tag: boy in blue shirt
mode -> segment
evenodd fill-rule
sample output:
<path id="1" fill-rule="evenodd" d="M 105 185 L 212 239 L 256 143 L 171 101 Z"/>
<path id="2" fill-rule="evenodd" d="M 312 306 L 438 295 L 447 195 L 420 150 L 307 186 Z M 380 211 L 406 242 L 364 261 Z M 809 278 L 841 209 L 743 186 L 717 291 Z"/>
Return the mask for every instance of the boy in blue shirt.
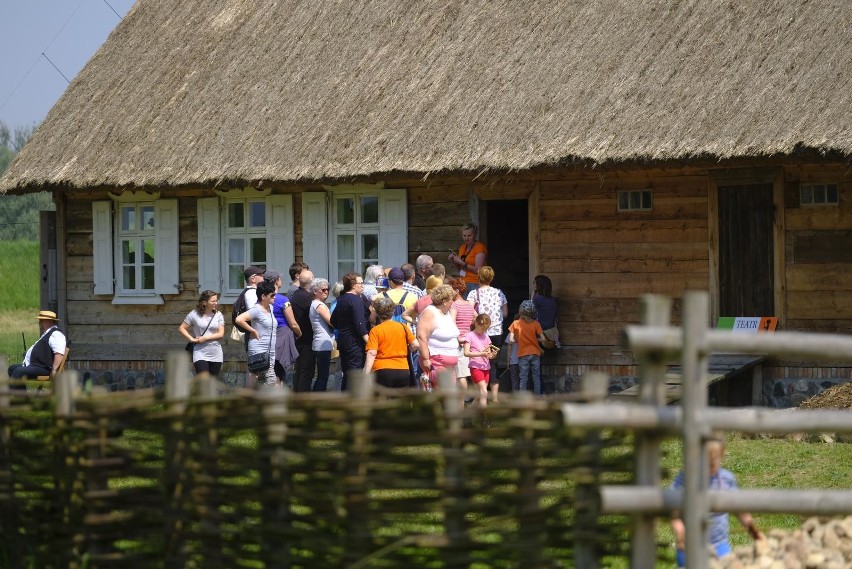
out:
<path id="1" fill-rule="evenodd" d="M 710 476 L 709 484 L 711 490 L 734 490 L 738 488 L 735 476 L 732 472 L 721 467 L 725 449 L 723 436 L 719 435 L 708 442 L 707 447 Z M 731 553 L 731 547 L 729 541 L 729 527 L 728 514 L 724 512 L 711 512 L 710 519 L 710 544 L 716 556 L 720 558 Z M 677 512 L 670 521 L 676 540 L 676 556 L 678 567 L 685 567 L 686 560 L 685 553 L 685 525 Z M 736 516 L 754 540 L 766 538 L 755 526 L 752 515 L 746 511 Z M 684 489 L 684 473 L 680 470 L 671 485 L 671 489 Z"/>

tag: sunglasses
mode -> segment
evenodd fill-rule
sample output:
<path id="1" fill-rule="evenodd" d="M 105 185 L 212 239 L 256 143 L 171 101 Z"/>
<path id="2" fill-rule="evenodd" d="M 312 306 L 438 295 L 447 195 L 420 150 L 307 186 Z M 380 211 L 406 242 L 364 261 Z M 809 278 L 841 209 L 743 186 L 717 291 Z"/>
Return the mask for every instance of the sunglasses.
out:
<path id="1" fill-rule="evenodd" d="M 322 292 L 327 292 L 330 290 L 327 288 L 323 288 L 319 290 Z"/>

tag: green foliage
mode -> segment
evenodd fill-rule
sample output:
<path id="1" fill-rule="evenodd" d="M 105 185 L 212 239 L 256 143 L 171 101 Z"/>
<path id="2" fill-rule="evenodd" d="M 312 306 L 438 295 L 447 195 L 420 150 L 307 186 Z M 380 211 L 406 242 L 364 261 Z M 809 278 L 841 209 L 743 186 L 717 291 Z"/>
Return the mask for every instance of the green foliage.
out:
<path id="1" fill-rule="evenodd" d="M 39 210 L 55 210 L 50 193 L 46 192 L 40 192 L 31 194 L 16 196 L 0 194 L 0 241 L 22 239 L 33 241 L 39 239 Z M 0 175 L 2 175 L 11 163 L 14 157 L 32 136 L 35 128 L 17 128 L 12 132 L 5 123 L 0 122 Z"/>
<path id="2" fill-rule="evenodd" d="M 35 316 L 39 308 L 40 285 L 39 280 L 39 243 L 32 241 L 0 241 L 0 353 L 9 356 L 11 363 L 20 362 L 22 347 L 21 332 L 24 332 L 28 343 L 32 343 L 39 332 Z"/>

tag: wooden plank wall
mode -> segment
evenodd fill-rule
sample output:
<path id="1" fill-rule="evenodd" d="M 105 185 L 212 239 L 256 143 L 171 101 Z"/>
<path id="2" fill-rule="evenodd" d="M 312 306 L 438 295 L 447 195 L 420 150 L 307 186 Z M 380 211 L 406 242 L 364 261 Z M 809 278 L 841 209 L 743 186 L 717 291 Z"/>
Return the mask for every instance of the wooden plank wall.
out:
<path id="1" fill-rule="evenodd" d="M 565 343 L 572 348 L 618 345 L 620 333 L 624 326 L 639 321 L 638 297 L 646 293 L 664 294 L 679 300 L 685 290 L 708 290 L 708 240 L 707 177 L 703 170 L 695 169 L 649 169 L 645 170 L 588 172 L 568 180 L 547 180 L 540 183 L 540 272 L 551 276 L 559 302 L 560 331 Z M 618 212 L 616 200 L 618 190 L 653 190 L 653 212 Z"/>
<path id="2" fill-rule="evenodd" d="M 794 167 L 786 167 L 784 173 L 784 192 L 786 231 L 785 242 L 787 330 L 850 334 L 852 330 L 852 173 L 847 166 L 802 165 Z M 801 183 L 837 183 L 839 192 L 839 205 L 799 206 L 799 188 Z"/>

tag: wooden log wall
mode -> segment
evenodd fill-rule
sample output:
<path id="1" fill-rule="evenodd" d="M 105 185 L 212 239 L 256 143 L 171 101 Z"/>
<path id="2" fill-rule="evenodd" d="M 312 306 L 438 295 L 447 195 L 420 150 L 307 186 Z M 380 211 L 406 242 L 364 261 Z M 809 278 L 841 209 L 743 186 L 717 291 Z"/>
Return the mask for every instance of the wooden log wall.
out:
<path id="1" fill-rule="evenodd" d="M 784 175 L 786 233 L 785 238 L 787 330 L 848 334 L 852 333 L 852 200 L 852 173 L 846 165 L 828 166 L 805 165 L 785 168 Z M 801 183 L 838 184 L 839 205 L 800 206 L 799 192 Z"/>

